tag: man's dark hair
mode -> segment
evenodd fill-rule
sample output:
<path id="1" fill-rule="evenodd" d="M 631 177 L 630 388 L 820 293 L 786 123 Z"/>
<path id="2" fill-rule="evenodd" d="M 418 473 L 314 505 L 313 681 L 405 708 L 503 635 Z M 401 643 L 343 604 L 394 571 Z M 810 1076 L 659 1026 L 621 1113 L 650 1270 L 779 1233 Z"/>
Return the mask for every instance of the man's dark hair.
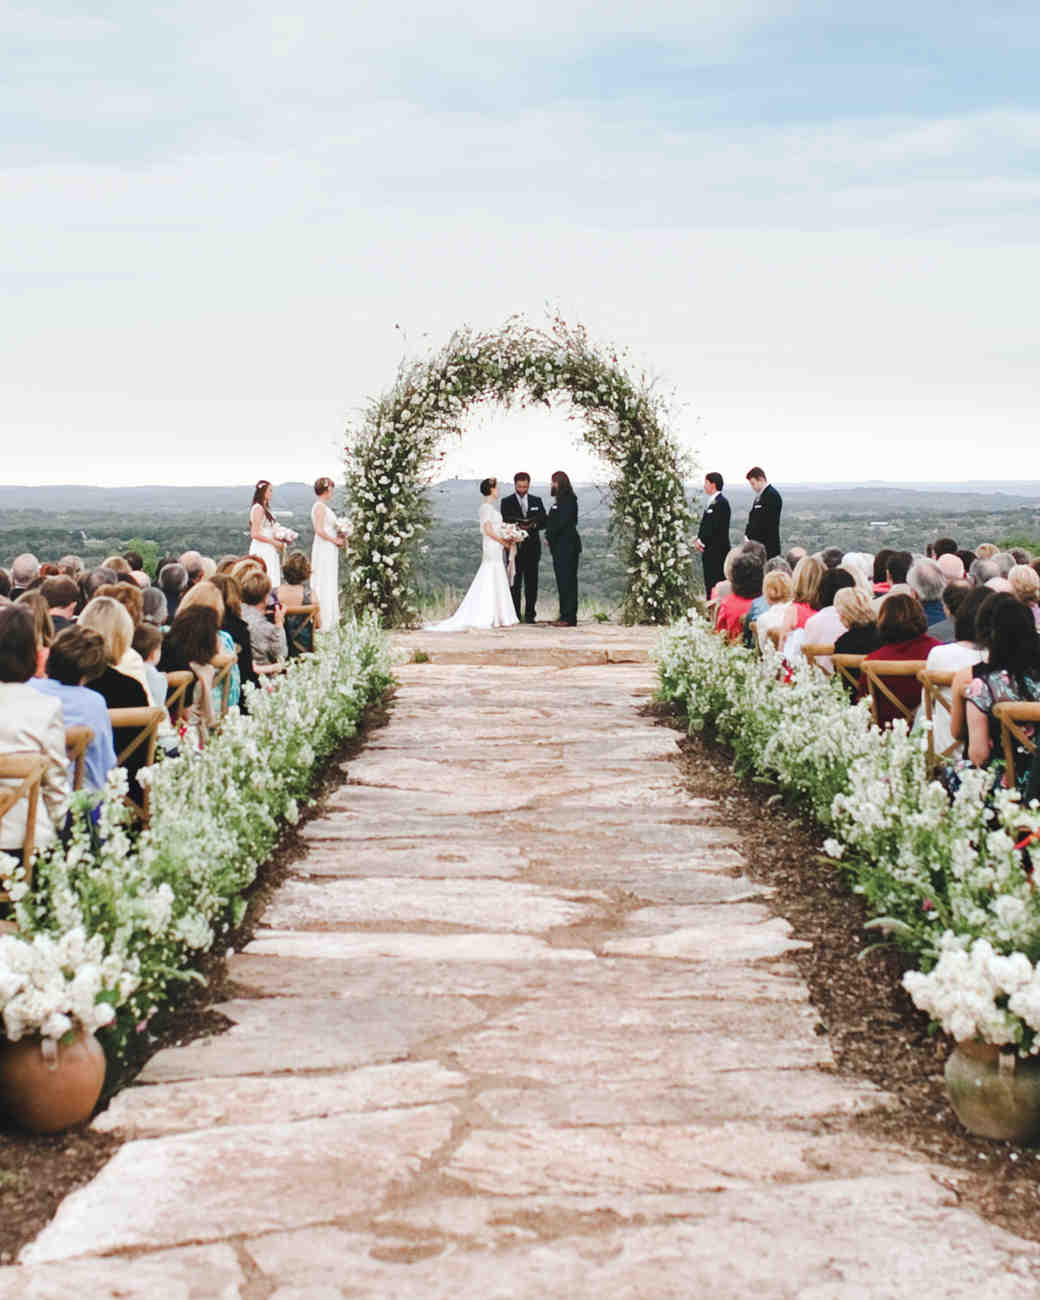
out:
<path id="1" fill-rule="evenodd" d="M 525 471 L 520 471 L 514 474 L 513 479 L 514 485 L 521 481 L 525 480 L 529 483 L 531 480 L 530 474 Z"/>
<path id="2" fill-rule="evenodd" d="M 882 646 L 911 640 L 923 635 L 927 629 L 927 620 L 922 606 L 915 596 L 898 593 L 886 597 L 881 605 L 878 617 L 878 630 Z"/>
<path id="3" fill-rule="evenodd" d="M 5 569 L 0 568 L 0 597 L 9 597 L 11 586 L 11 581 L 10 576 Z"/>
<path id="4" fill-rule="evenodd" d="M 893 585 L 905 583 L 914 558 L 911 553 L 906 551 L 894 551 L 889 554 L 887 565 L 887 572 Z"/>
<path id="5" fill-rule="evenodd" d="M 959 579 L 947 583 L 942 594 L 942 602 L 952 618 L 956 618 L 957 612 L 970 592 L 974 590 L 973 584 L 965 579 Z"/>
<path id="6" fill-rule="evenodd" d="M 61 575 L 49 577 L 45 579 L 40 589 L 43 596 L 51 609 L 75 605 L 80 596 L 79 587 L 71 577 Z"/>
<path id="7" fill-rule="evenodd" d="M 889 548 L 882 548 L 876 554 L 874 559 L 873 576 L 874 583 L 882 583 L 886 581 L 887 569 L 889 559 L 894 552 Z"/>
<path id="8" fill-rule="evenodd" d="M 163 639 L 161 629 L 153 623 L 142 622 L 135 629 L 132 644 L 133 649 L 145 660 L 152 654 L 161 647 Z"/>
<path id="9" fill-rule="evenodd" d="M 989 589 L 972 587 L 968 584 L 957 584 L 958 589 L 963 589 L 963 594 L 958 597 L 957 609 L 952 610 L 954 621 L 954 636 L 957 641 L 967 641 L 978 644 L 979 640 L 978 629 L 978 615 L 982 606 L 993 594 Z M 943 599 L 947 601 L 952 589 L 948 587 Z"/>
<path id="10" fill-rule="evenodd" d="M 157 582 L 160 589 L 168 596 L 178 596 L 185 590 L 188 584 L 188 573 L 184 566 L 176 561 L 165 564 L 158 574 Z"/>
<path id="11" fill-rule="evenodd" d="M 705 474 L 705 480 L 712 483 L 718 491 L 722 490 L 724 486 L 723 476 L 717 472 L 713 471 Z"/>
<path id="12" fill-rule="evenodd" d="M 934 558 L 938 559 L 945 554 L 957 554 L 958 550 L 956 542 L 952 538 L 946 537 L 939 537 L 933 544 L 932 549 Z"/>
<path id="13" fill-rule="evenodd" d="M 11 604 L 0 608 L 0 681 L 11 683 L 25 683 L 35 674 L 37 661 L 35 623 L 32 610 L 26 605 Z"/>
<path id="14" fill-rule="evenodd" d="M 1032 559 L 1032 553 L 1020 547 L 1012 547 L 1009 552 L 1015 560 L 1016 564 L 1020 564 L 1024 565 L 1030 563 Z"/>
<path id="15" fill-rule="evenodd" d="M 98 567 L 86 574 L 82 581 L 82 591 L 85 602 L 89 602 L 101 586 L 117 583 L 117 575 L 113 570 L 102 567 Z"/>
<path id="16" fill-rule="evenodd" d="M 762 594 L 763 574 L 763 564 L 757 557 L 747 553 L 742 553 L 734 559 L 731 568 L 731 580 L 733 595 L 744 598 L 754 598 Z"/>
<path id="17" fill-rule="evenodd" d="M 107 665 L 104 640 L 98 632 L 92 629 L 73 626 L 60 631 L 50 648 L 46 669 L 48 677 L 66 685 L 79 685 L 83 679 L 91 681 L 100 676 L 106 669 Z"/>
<path id="18" fill-rule="evenodd" d="M 138 553 L 134 551 L 127 551 L 123 556 L 132 571 L 140 571 L 144 569 L 144 561 L 142 556 Z"/>
<path id="19" fill-rule="evenodd" d="M 840 566 L 843 554 L 842 548 L 834 547 L 828 547 L 821 552 L 820 557 L 826 569 L 830 570 L 838 568 Z"/>
<path id="20" fill-rule="evenodd" d="M 742 552 L 756 558 L 764 565 L 768 557 L 765 545 L 758 541 L 749 539 L 743 542 L 739 548 Z"/>
<path id="21" fill-rule="evenodd" d="M 971 566 L 977 558 L 975 552 L 969 549 L 959 549 L 956 553 L 964 565 L 965 573 L 969 571 Z"/>
<path id="22" fill-rule="evenodd" d="M 846 570 L 839 568 L 831 568 L 826 571 L 821 579 L 818 591 L 817 608 L 822 609 L 833 605 L 834 598 L 838 591 L 844 588 L 852 587 L 856 585 L 853 575 Z"/>
<path id="23" fill-rule="evenodd" d="M 759 478 L 764 479 L 767 477 L 764 470 L 759 466 L 754 466 L 746 473 L 746 478 L 749 482 L 753 478 Z"/>

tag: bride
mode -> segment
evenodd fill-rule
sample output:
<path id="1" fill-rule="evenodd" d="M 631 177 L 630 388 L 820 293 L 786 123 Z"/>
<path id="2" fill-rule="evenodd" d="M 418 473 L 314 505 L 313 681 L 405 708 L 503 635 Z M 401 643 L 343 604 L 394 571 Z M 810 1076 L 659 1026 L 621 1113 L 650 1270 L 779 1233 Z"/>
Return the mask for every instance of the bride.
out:
<path id="1" fill-rule="evenodd" d="M 510 542 L 504 537 L 502 516 L 495 504 L 499 494 L 497 478 L 486 478 L 479 486 L 484 499 L 479 511 L 479 518 L 482 535 L 482 562 L 461 604 L 452 617 L 437 623 L 426 625 L 426 631 L 459 631 L 471 628 L 486 628 L 512 626 L 519 622 L 513 603 L 503 556 L 503 548 L 508 549 Z"/>

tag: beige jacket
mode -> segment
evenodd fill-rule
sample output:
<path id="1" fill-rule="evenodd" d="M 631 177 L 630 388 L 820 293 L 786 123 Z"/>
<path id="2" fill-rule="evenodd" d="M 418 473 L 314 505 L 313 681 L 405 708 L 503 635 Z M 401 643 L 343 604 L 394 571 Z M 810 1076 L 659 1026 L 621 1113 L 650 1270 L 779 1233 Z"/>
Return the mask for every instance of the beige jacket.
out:
<path id="1" fill-rule="evenodd" d="M 44 847 L 53 841 L 64 816 L 70 792 L 65 751 L 65 733 L 61 701 L 45 695 L 22 683 L 0 683 L 0 754 L 26 752 L 45 756 L 49 761 L 42 782 L 36 822 L 35 842 L 38 847 Z M 0 820 L 0 849 L 20 851 L 24 840 L 27 800 L 23 798 Z M 4 784 L 15 785 L 13 780 Z"/>

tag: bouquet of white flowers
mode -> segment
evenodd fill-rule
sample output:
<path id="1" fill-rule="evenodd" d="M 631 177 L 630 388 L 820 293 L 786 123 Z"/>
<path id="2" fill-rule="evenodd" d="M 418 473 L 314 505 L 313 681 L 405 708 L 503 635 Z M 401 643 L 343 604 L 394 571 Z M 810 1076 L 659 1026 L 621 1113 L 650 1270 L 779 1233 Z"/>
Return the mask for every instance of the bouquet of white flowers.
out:
<path id="1" fill-rule="evenodd" d="M 500 526 L 500 537 L 508 543 L 507 560 L 508 579 L 511 585 L 515 579 L 516 552 L 518 544 L 524 541 L 528 535 L 527 531 L 516 523 L 502 522 Z"/>
<path id="2" fill-rule="evenodd" d="M 280 544 L 287 545 L 296 541 L 299 535 L 296 531 L 279 524 L 275 524 L 273 528 L 273 535 L 276 542 Z"/>

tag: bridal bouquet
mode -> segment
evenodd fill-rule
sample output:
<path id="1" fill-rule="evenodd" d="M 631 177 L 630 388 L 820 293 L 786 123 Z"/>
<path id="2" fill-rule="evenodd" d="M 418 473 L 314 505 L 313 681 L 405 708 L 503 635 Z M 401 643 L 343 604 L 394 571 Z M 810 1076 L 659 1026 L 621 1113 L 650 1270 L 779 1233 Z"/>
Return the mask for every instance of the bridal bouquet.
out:
<path id="1" fill-rule="evenodd" d="M 508 543 L 507 560 L 507 568 L 508 580 L 511 586 L 515 579 L 516 559 L 517 546 L 529 535 L 526 531 L 515 523 L 503 522 L 500 526 L 500 537 Z"/>
<path id="2" fill-rule="evenodd" d="M 276 542 L 284 544 L 290 544 L 298 539 L 299 534 L 295 531 L 280 524 L 275 524 L 273 530 L 273 535 Z"/>

